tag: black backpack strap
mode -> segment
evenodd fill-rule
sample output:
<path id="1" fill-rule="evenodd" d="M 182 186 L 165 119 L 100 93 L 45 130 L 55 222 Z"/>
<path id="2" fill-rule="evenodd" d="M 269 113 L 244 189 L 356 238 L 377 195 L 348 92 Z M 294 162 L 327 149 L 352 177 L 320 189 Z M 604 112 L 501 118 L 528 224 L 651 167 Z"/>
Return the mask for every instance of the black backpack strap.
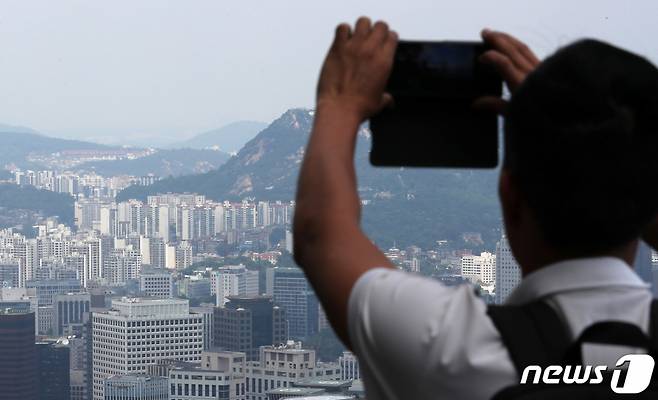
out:
<path id="1" fill-rule="evenodd" d="M 501 336 L 503 343 L 507 348 L 519 376 L 527 365 L 539 365 L 543 367 L 553 364 L 560 364 L 571 342 L 570 334 L 554 309 L 544 301 L 540 300 L 520 306 L 504 305 L 489 305 L 488 314 Z"/>

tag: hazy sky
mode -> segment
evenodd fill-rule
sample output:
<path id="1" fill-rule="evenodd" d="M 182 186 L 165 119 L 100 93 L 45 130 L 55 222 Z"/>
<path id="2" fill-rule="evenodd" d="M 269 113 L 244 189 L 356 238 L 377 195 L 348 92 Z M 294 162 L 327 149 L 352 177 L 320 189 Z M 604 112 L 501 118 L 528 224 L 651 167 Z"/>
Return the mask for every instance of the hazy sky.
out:
<path id="1" fill-rule="evenodd" d="M 51 135 L 82 138 L 108 142 L 153 138 L 154 143 L 182 138 L 241 119 L 270 121 L 290 107 L 312 107 L 317 73 L 336 24 L 341 21 L 352 21 L 362 14 L 387 20 L 402 38 L 443 39 L 474 39 L 483 26 L 509 31 L 523 38 L 542 56 L 574 39 L 586 36 L 604 39 L 658 60 L 658 1 L 549 0 L 449 1 L 431 0 L 379 1 L 313 0 L 298 1 L 198 0 L 95 0 L 0 0 L 0 123 L 28 126 Z"/>

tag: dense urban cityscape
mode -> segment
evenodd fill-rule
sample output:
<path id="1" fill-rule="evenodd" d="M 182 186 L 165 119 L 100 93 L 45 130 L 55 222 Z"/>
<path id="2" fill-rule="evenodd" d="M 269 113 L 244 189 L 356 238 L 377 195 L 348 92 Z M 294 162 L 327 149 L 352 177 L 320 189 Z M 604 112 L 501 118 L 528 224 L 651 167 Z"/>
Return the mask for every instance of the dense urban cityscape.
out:
<path id="1" fill-rule="evenodd" d="M 295 202 L 246 199 L 240 202 L 216 202 L 194 193 L 167 193 L 148 197 L 146 202 L 132 200 L 116 202 L 117 192 L 131 184 L 148 185 L 158 180 L 154 175 L 144 177 L 84 175 L 53 170 L 13 170 L 12 184 L 69 194 L 74 197 L 74 227 L 59 223 L 56 216 L 46 216 L 34 227 L 33 238 L 9 228 L 0 231 L 0 307 L 3 311 L 0 319 L 13 323 L 0 339 L 4 343 L 1 379 L 11 379 L 15 391 L 26 398 L 49 399 L 121 399 L 125 398 L 168 399 L 216 398 L 265 400 L 303 394 L 338 393 L 362 396 L 357 359 L 346 350 L 333 360 L 320 359 L 314 348 L 305 346 L 305 341 L 330 328 L 315 295 L 301 271 L 291 263 L 292 239 L 290 228 Z M 385 255 L 401 269 L 431 275 L 451 286 L 468 282 L 477 285 L 488 302 L 501 302 L 521 277 L 503 237 L 494 253 L 472 254 L 469 250 L 455 249 L 446 241 L 438 241 L 435 249 L 425 250 L 415 246 L 388 249 Z M 467 240 L 479 240 L 478 233 L 466 233 Z"/>
<path id="2" fill-rule="evenodd" d="M 262 400 L 302 394 L 335 393 L 362 396 L 357 358 L 346 350 L 333 360 L 320 360 L 314 348 L 305 346 L 305 341 L 330 328 L 315 295 L 301 271 L 291 264 L 292 238 L 290 227 L 295 202 L 246 199 L 241 202 L 215 202 L 193 193 L 150 195 L 146 202 L 135 200 L 116 202 L 116 192 L 130 184 L 149 185 L 156 177 L 105 177 L 43 171 L 14 171 L 13 183 L 74 195 L 74 226 L 63 225 L 52 215 L 34 227 L 34 238 L 9 228 L 0 230 L 0 319 L 2 326 L 0 380 L 11 380 L 14 393 L 22 398 L 88 400 L 221 398 L 235 400 Z M 390 248 L 384 254 L 401 269 L 432 276 L 448 285 L 474 284 L 488 303 L 502 303 L 521 278 L 504 235 L 493 250 L 474 255 L 470 250 L 454 248 L 448 241 L 438 240 L 434 249 Z M 478 233 L 464 233 L 466 241 L 480 241 Z"/>

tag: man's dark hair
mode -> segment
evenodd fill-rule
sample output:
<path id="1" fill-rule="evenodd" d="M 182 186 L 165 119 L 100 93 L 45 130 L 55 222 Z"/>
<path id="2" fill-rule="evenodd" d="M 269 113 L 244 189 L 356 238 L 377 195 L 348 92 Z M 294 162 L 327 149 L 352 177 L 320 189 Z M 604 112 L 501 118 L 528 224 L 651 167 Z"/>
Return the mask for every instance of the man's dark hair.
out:
<path id="1" fill-rule="evenodd" d="M 543 62 L 531 73 L 511 99 L 505 125 L 505 165 L 534 213 L 546 240 L 556 248 L 584 255 L 606 251 L 629 242 L 639 236 L 658 211 L 658 69 L 642 57 L 596 40 L 582 40 L 561 49 Z"/>

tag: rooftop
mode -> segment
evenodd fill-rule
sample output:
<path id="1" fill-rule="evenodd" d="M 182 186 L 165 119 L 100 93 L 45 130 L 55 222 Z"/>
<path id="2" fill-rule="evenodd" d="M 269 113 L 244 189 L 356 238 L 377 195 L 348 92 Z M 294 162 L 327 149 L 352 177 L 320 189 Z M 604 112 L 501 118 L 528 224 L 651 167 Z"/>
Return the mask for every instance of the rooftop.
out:
<path id="1" fill-rule="evenodd" d="M 325 393 L 324 389 L 312 388 L 286 387 L 282 387 L 280 388 L 273 389 L 267 392 L 267 394 L 284 395 L 289 395 L 297 397 L 300 396 L 313 396 Z"/>
<path id="2" fill-rule="evenodd" d="M 316 388 L 324 388 L 331 389 L 344 388 L 348 388 L 352 386 L 352 380 L 332 380 L 317 378 L 319 379 L 311 378 L 307 379 L 303 379 L 296 381 L 293 383 L 295 387 Z"/>

